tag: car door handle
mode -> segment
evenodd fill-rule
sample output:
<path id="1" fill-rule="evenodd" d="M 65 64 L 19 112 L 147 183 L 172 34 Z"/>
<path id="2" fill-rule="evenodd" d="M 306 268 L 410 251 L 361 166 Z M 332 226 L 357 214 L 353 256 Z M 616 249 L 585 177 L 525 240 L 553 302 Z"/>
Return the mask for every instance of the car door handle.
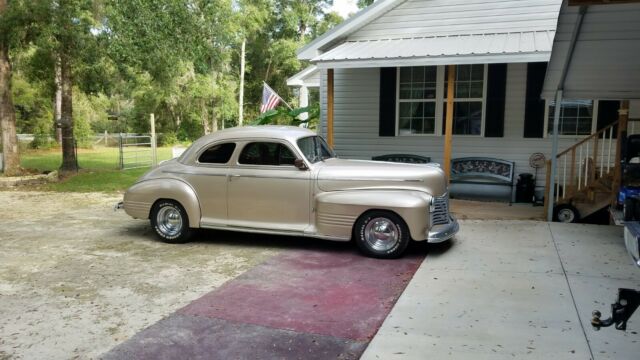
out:
<path id="1" fill-rule="evenodd" d="M 229 181 L 232 181 L 233 178 L 239 178 L 242 176 L 238 174 L 231 174 L 233 175 L 229 175 Z"/>

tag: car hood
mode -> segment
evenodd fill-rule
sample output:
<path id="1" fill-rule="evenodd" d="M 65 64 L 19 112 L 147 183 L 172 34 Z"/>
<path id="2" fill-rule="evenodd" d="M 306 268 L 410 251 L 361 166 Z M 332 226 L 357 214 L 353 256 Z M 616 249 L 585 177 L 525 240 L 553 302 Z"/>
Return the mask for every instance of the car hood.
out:
<path id="1" fill-rule="evenodd" d="M 426 192 L 436 197 L 444 195 L 447 191 L 446 179 L 443 171 L 436 164 L 409 164 L 385 162 L 336 159 L 329 159 L 319 164 L 320 168 L 317 174 L 318 186 L 322 191 L 331 191 L 370 188 L 370 189 L 392 189 L 415 190 Z"/>

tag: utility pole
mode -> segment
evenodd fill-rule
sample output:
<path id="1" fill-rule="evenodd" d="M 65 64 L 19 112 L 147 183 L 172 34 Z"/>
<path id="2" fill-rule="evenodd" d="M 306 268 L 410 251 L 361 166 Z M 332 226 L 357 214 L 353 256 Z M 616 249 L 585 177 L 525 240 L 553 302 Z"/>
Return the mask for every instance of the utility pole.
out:
<path id="1" fill-rule="evenodd" d="M 243 126 L 243 110 L 244 90 L 244 86 L 245 64 L 245 55 L 246 39 L 243 39 L 241 46 L 240 69 L 240 77 L 239 100 L 239 111 L 238 126 Z"/>

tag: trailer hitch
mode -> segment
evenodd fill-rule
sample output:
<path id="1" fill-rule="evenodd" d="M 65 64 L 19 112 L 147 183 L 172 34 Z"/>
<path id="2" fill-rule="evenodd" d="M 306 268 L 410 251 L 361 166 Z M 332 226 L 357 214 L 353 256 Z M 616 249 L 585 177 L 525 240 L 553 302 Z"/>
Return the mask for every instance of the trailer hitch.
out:
<path id="1" fill-rule="evenodd" d="M 618 291 L 618 297 L 617 302 L 611 305 L 612 313 L 611 317 L 601 321 L 601 312 L 595 309 L 592 313 L 592 318 L 591 323 L 595 330 L 598 330 L 602 327 L 608 327 L 615 324 L 615 328 L 618 330 L 626 330 L 627 321 L 639 306 L 640 304 L 640 291 L 629 289 L 620 288 Z"/>

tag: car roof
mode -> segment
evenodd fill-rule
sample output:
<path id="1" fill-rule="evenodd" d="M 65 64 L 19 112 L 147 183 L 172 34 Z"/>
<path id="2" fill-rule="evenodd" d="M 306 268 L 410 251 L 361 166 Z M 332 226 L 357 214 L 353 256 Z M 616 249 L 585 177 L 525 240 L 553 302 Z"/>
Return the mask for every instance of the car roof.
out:
<path id="1" fill-rule="evenodd" d="M 180 158 L 179 162 L 188 163 L 195 161 L 194 156 L 202 147 L 213 142 L 229 140 L 273 139 L 280 139 L 287 140 L 294 145 L 297 140 L 303 137 L 314 136 L 315 132 L 305 128 L 291 126 L 269 125 L 264 125 L 260 126 L 252 126 L 236 127 L 217 131 L 213 133 L 203 136 L 195 141 Z"/>
<path id="2" fill-rule="evenodd" d="M 216 140 L 235 139 L 258 138 L 268 138 L 287 139 L 294 142 L 300 138 L 317 134 L 309 129 L 292 126 L 270 125 L 263 125 L 261 126 L 249 126 L 237 127 L 221 130 L 205 136 L 201 138 L 207 143 Z"/>

